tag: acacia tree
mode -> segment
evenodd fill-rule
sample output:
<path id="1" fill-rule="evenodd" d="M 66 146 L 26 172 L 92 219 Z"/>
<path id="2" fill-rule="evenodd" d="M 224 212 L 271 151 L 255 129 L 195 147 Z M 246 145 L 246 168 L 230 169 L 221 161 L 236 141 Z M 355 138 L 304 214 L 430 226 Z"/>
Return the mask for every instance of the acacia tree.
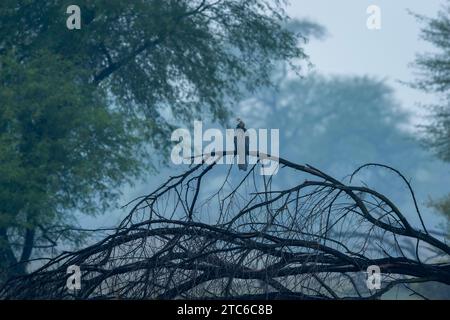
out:
<path id="1" fill-rule="evenodd" d="M 450 162 L 450 40 L 450 2 L 446 0 L 436 18 L 430 18 L 419 15 L 415 15 L 424 25 L 421 36 L 424 40 L 432 44 L 436 49 L 434 53 L 421 54 L 417 56 L 415 64 L 421 75 L 413 85 L 427 92 L 435 93 L 440 99 L 440 104 L 431 106 L 432 116 L 430 124 L 424 126 L 426 135 L 425 143 L 434 150 L 439 157 L 446 162 Z M 450 219 L 450 197 L 434 203 L 433 206 Z"/>
<path id="2" fill-rule="evenodd" d="M 259 163 L 249 167 L 249 172 L 241 173 L 235 167 L 216 165 L 224 153 L 217 153 L 203 156 L 208 163 L 195 165 L 184 173 L 173 176 L 153 192 L 130 203 L 131 211 L 118 227 L 102 240 L 77 252 L 64 253 L 29 275 L 10 279 L 0 290 L 0 297 L 8 299 L 193 299 L 377 299 L 400 285 L 419 297 L 425 297 L 410 284 L 436 281 L 450 286 L 450 247 L 429 232 L 415 200 L 415 196 L 407 180 L 396 169 L 376 164 L 368 164 L 357 169 L 346 184 L 315 168 L 252 152 L 251 156 L 279 161 L 282 169 L 298 179 L 290 186 L 275 176 L 260 176 Z M 419 227 L 414 226 L 388 197 L 364 185 L 353 183 L 360 172 L 376 167 L 392 174 L 407 186 L 421 222 Z M 81 291 L 73 291 L 66 289 L 67 270 L 72 264 L 81 268 Z M 379 266 L 382 273 L 381 289 L 375 290 L 366 285 L 366 269 L 373 265 Z M 221 177 L 220 182 L 214 172 Z"/>
<path id="3" fill-rule="evenodd" d="M 297 36 L 284 28 L 287 19 L 282 1 L 238 0 L 202 0 L 76 1 L 81 8 L 81 30 L 67 30 L 66 25 L 66 8 L 73 2 L 64 0 L 38 1 L 4 0 L 0 5 L 0 270 L 22 274 L 35 249 L 54 248 L 61 237 L 71 241 L 80 240 L 73 232 L 61 232 L 73 224 L 72 212 L 76 209 L 86 213 L 101 213 L 116 196 L 117 185 L 137 178 L 137 173 L 150 164 L 149 145 L 160 153 L 166 150 L 173 125 L 207 113 L 215 120 L 226 121 L 228 114 L 228 105 L 238 96 L 241 83 L 251 89 L 270 81 L 268 76 L 274 61 L 305 57 L 297 42 Z"/>

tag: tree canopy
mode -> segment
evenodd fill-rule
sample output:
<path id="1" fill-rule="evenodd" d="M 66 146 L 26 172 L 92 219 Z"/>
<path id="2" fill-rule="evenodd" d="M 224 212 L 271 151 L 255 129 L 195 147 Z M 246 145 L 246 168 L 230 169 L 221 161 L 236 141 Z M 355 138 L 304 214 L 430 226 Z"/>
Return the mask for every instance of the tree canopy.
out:
<path id="1" fill-rule="evenodd" d="M 417 15 L 418 19 L 422 22 L 423 26 L 421 35 L 423 39 L 433 45 L 435 51 L 431 53 L 422 53 L 417 56 L 415 64 L 420 74 L 414 85 L 424 91 L 436 94 L 440 98 L 440 103 L 431 107 L 431 122 L 424 126 L 426 135 L 425 141 L 427 146 L 434 150 L 439 157 L 446 162 L 450 162 L 450 1 L 447 0 L 435 18 L 429 18 L 421 15 Z M 438 210 L 450 218 L 450 197 L 434 204 Z"/>
<path id="2" fill-rule="evenodd" d="M 428 136 L 427 142 L 437 153 L 439 157 L 446 161 L 450 161 L 450 39 L 450 2 L 447 1 L 447 5 L 443 7 L 436 18 L 429 18 L 422 16 L 418 16 L 419 20 L 424 24 L 421 35 L 424 40 L 432 44 L 436 50 L 432 53 L 423 53 L 418 55 L 416 61 L 416 66 L 420 73 L 420 75 L 414 85 L 419 88 L 428 92 L 437 93 L 441 100 L 441 104 L 432 107 L 433 115 L 432 123 L 426 126 Z"/>
<path id="3" fill-rule="evenodd" d="M 162 134 L 169 126 L 166 115 L 170 109 L 172 118 L 180 119 L 193 118 L 208 110 L 215 118 L 223 120 L 227 116 L 226 101 L 238 94 L 238 84 L 244 81 L 246 85 L 252 88 L 262 83 L 267 83 L 274 60 L 302 58 L 304 53 L 297 45 L 297 36 L 284 28 L 287 18 L 282 9 L 282 1 L 219 1 L 202 1 L 144 0 L 130 2 L 118 1 L 79 1 L 82 18 L 81 30 L 69 30 L 65 27 L 66 9 L 71 1 L 50 1 L 42 2 L 9 0 L 1 3 L 0 47 L 3 51 L 14 50 L 19 60 L 24 62 L 40 49 L 44 48 L 69 60 L 77 67 L 89 72 L 89 83 L 100 85 L 108 90 L 117 106 L 132 115 L 136 113 L 146 117 L 152 132 L 152 141 L 168 139 Z"/>

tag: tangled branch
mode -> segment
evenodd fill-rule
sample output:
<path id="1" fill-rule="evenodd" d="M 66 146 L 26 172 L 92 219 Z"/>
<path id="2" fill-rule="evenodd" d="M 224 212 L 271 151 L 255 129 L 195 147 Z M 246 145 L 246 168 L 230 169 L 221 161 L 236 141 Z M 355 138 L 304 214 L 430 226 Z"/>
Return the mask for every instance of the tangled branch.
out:
<path id="1" fill-rule="evenodd" d="M 370 164 L 357 169 L 352 177 L 362 170 L 375 166 L 397 175 L 407 184 L 422 225 L 420 229 L 411 225 L 408 219 L 388 197 L 365 186 L 346 184 L 309 165 L 299 165 L 280 158 L 281 175 L 267 177 L 258 174 L 259 162 L 242 175 L 234 173 L 234 166 L 218 166 L 216 162 L 227 154 L 214 154 L 204 158 L 202 164 L 193 165 L 188 171 L 169 179 L 155 191 L 130 203 L 134 207 L 114 232 L 95 244 L 81 250 L 62 254 L 29 275 L 11 279 L 0 289 L 0 297 L 16 299 L 71 299 L 176 299 L 377 299 L 396 286 L 403 286 L 415 293 L 411 283 L 436 281 L 450 286 L 450 247 L 427 231 L 410 185 L 398 171 L 386 166 Z M 78 265 L 82 272 L 82 289 L 75 292 L 66 289 L 67 269 L 71 265 Z M 366 285 L 366 269 L 372 265 L 380 266 L 382 274 L 382 288 L 370 291 Z M 282 181 L 287 175 L 294 183 L 286 188 L 287 180 Z M 257 154 L 261 160 L 270 156 Z"/>

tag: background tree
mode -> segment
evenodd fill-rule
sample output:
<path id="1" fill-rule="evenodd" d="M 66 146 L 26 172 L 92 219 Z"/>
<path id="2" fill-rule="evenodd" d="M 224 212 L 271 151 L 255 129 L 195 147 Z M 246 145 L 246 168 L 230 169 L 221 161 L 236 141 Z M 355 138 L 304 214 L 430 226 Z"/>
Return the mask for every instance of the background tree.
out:
<path id="1" fill-rule="evenodd" d="M 281 1 L 240 0 L 234 1 L 174 1 L 170 0 L 110 1 L 78 1 L 81 11 L 81 30 L 67 30 L 66 25 L 66 9 L 71 1 L 29 1 L 7 0 L 0 3 L 0 173 L 0 270 L 16 273 L 25 273 L 26 261 L 32 257 L 34 249 L 52 249 L 63 235 L 70 242 L 81 239 L 72 232 L 60 233 L 74 222 L 71 213 L 75 208 L 87 213 L 101 213 L 116 197 L 113 187 L 136 178 L 138 171 L 150 165 L 149 147 L 164 153 L 167 149 L 170 132 L 174 125 L 208 113 L 213 120 L 227 121 L 228 107 L 239 94 L 239 84 L 251 89 L 270 82 L 269 74 L 275 61 L 306 57 L 297 44 L 297 36 L 283 27 L 287 21 Z"/>
<path id="2" fill-rule="evenodd" d="M 436 48 L 435 52 L 418 55 L 415 63 L 420 75 L 414 86 L 428 92 L 437 94 L 440 99 L 440 103 L 431 107 L 432 115 L 430 123 L 424 126 L 426 135 L 425 141 L 428 147 L 432 148 L 441 159 L 450 163 L 450 1 L 446 0 L 436 18 L 430 18 L 419 15 L 416 15 L 424 26 L 421 34 L 423 39 L 431 44 Z M 434 203 L 433 206 L 450 219 L 450 196 Z"/>
<path id="3" fill-rule="evenodd" d="M 407 128 L 410 122 L 410 114 L 402 108 L 395 98 L 393 90 L 384 81 L 366 76 L 322 76 L 318 74 L 312 74 L 300 79 L 292 79 L 281 68 L 273 75 L 276 88 L 266 90 L 245 100 L 242 104 L 249 127 L 259 127 L 280 128 L 280 153 L 288 159 L 300 159 L 304 162 L 316 165 L 337 177 L 342 178 L 355 168 L 364 163 L 371 162 L 384 163 L 399 169 L 410 179 L 422 203 L 428 201 L 427 197 L 432 194 L 440 194 L 446 187 L 447 183 L 442 177 L 448 176 L 447 167 L 422 148 L 414 135 Z M 411 201 L 404 187 L 396 183 L 400 181 L 391 179 L 382 172 L 373 169 L 363 180 L 374 187 L 385 192 L 400 205 L 405 213 L 411 212 Z M 415 223 L 420 223 L 415 217 L 411 217 Z M 286 180 L 292 179 L 288 174 Z"/>
<path id="4" fill-rule="evenodd" d="M 67 213 L 78 208 L 90 214 L 101 213 L 118 194 L 113 188 L 124 182 L 131 182 L 130 177 L 134 176 L 145 153 L 139 148 L 146 140 L 131 129 L 141 124 L 113 109 L 108 108 L 108 102 L 100 91 L 77 83 L 83 81 L 83 74 L 60 56 L 42 51 L 37 59 L 30 59 L 27 64 L 20 64 L 10 55 L 1 57 L 2 70 L 0 74 L 0 100 L 2 104 L 0 111 L 0 209 L 0 235 L 1 243 L 0 258 L 2 269 L 12 265 L 14 272 L 23 273 L 34 248 L 53 248 L 60 238 L 71 241 L 78 239 L 73 232 L 58 232 L 74 222 Z"/>

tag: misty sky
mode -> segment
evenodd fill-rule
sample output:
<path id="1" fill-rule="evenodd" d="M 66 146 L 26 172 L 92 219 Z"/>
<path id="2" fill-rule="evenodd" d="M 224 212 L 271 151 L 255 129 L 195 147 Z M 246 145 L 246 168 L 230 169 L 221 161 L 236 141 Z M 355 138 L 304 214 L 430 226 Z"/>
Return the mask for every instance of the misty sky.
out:
<path id="1" fill-rule="evenodd" d="M 307 51 L 318 72 L 328 74 L 373 75 L 387 80 L 389 84 L 395 88 L 397 98 L 403 107 L 419 112 L 417 102 L 426 103 L 434 100 L 432 96 L 410 88 L 397 81 L 412 81 L 414 77 L 414 71 L 409 65 L 414 59 L 416 53 L 420 52 L 433 51 L 431 45 L 419 38 L 420 30 L 420 25 L 414 16 L 408 13 L 408 10 L 434 18 L 444 1 L 438 0 L 344 0 L 337 1 L 323 0 L 291 0 L 288 12 L 291 17 L 300 18 L 308 18 L 325 26 L 330 36 L 323 41 L 312 41 L 307 47 Z M 381 30 L 369 30 L 366 26 L 366 21 L 368 17 L 366 10 L 369 5 L 378 5 L 381 10 Z"/>

